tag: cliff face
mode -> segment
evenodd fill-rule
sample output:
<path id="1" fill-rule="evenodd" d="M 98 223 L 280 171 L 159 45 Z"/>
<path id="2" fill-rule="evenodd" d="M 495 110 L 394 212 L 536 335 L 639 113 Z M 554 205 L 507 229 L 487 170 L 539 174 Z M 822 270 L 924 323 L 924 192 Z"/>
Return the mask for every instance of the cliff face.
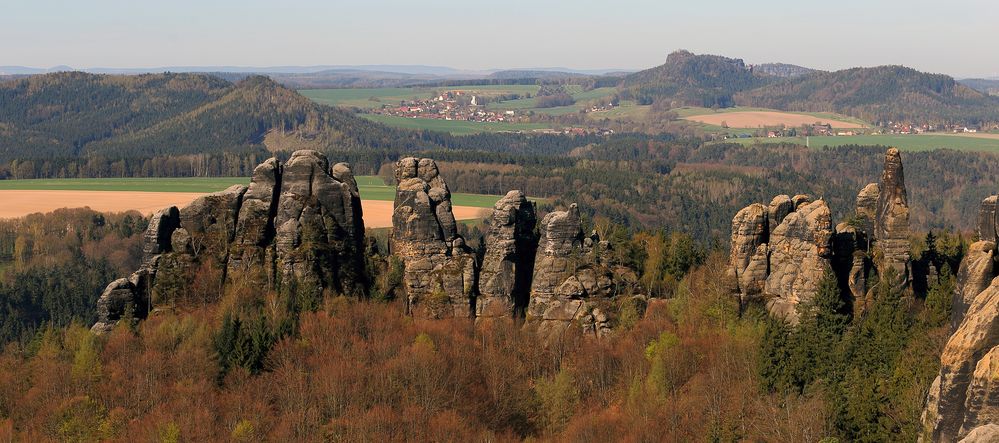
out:
<path id="1" fill-rule="evenodd" d="M 935 441 L 947 442 L 966 441 L 999 441 L 999 376 L 999 280 L 995 263 L 996 250 L 995 235 L 995 195 L 984 199 L 979 212 L 979 241 L 971 245 L 960 265 L 953 299 L 951 325 L 953 333 L 948 340 L 941 355 L 941 368 L 929 391 L 922 417 L 926 436 Z"/>
<path id="2" fill-rule="evenodd" d="M 330 164 L 324 155 L 314 151 L 296 151 L 285 164 L 273 158 L 256 167 L 249 186 L 237 186 L 202 197 L 183 208 L 168 207 L 153 216 L 143 239 L 144 263 L 133 275 L 110 283 L 98 301 L 99 321 L 92 329 L 97 332 L 109 331 L 121 318 L 144 317 L 152 306 L 173 303 L 189 292 L 194 277 L 216 279 L 206 268 L 218 271 L 216 285 L 235 284 L 266 287 L 315 299 L 326 293 L 360 296 L 367 293 L 370 277 L 365 274 L 365 240 L 359 190 L 348 164 Z M 488 227 L 481 263 L 460 235 L 452 211 L 450 190 L 433 159 L 403 158 L 394 167 L 397 183 L 390 240 L 391 253 L 401 261 L 408 313 L 418 318 L 466 318 L 476 321 L 523 319 L 543 332 L 564 331 L 574 324 L 583 332 L 602 337 L 610 332 L 618 308 L 617 299 L 638 293 L 637 277 L 632 270 L 607 262 L 600 254 L 609 250 L 609 243 L 582 234 L 582 222 L 575 206 L 548 214 L 538 227 L 534 204 L 520 191 L 512 191 L 497 202 L 486 222 Z M 634 302 L 644 306 L 644 298 Z"/>

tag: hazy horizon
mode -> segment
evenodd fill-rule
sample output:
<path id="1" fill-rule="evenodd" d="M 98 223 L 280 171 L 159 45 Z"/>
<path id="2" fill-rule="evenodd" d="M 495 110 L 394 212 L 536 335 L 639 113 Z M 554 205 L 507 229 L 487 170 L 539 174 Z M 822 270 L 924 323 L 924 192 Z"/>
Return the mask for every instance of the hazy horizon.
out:
<path id="1" fill-rule="evenodd" d="M 960 77 L 993 77 L 999 75 L 999 61 L 991 44 L 999 39 L 999 3 L 982 0 L 955 0 L 944 5 L 928 0 L 878 2 L 876 6 L 857 0 L 846 0 L 831 7 L 788 0 L 765 0 L 752 4 L 717 2 L 709 7 L 697 3 L 667 4 L 645 0 L 621 0 L 608 7 L 592 1 L 539 3 L 516 0 L 486 4 L 434 0 L 417 3 L 389 0 L 361 4 L 308 0 L 284 7 L 260 0 L 199 2 L 180 0 L 167 4 L 139 4 L 118 0 L 99 0 L 85 4 L 43 0 L 9 5 L 0 21 L 0 39 L 8 43 L 0 57 L 0 65 L 48 68 L 64 65 L 79 69 L 102 68 L 145 69 L 178 66 L 229 66 L 252 67 L 339 65 L 426 65 L 476 71 L 496 69 L 564 67 L 575 70 L 606 69 L 638 70 L 662 64 L 667 54 L 678 49 L 744 59 L 749 64 L 780 62 L 827 70 L 894 64 Z"/>

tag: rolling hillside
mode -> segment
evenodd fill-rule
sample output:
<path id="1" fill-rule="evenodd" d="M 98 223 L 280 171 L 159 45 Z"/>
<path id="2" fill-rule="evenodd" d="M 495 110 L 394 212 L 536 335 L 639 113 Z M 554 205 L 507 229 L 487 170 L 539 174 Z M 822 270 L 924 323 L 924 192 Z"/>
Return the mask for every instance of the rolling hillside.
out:
<path id="1" fill-rule="evenodd" d="M 950 76 L 924 73 L 901 66 L 883 66 L 871 68 L 856 68 L 832 72 L 814 72 L 759 88 L 735 94 L 735 100 L 739 105 L 771 108 L 792 111 L 837 112 L 873 122 L 906 121 L 921 123 L 960 123 L 971 124 L 999 120 L 999 99 L 989 97 L 957 82 Z"/>
<path id="2" fill-rule="evenodd" d="M 207 74 L 94 75 L 76 72 L 40 75 L 0 83 L 0 148 L 0 161 L 15 159 L 44 159 L 101 156 L 113 158 L 146 158 L 155 156 L 277 150 L 377 147 L 405 147 L 413 143 L 413 133 L 391 129 L 342 110 L 317 104 L 265 77 L 253 76 L 234 84 Z"/>
<path id="3" fill-rule="evenodd" d="M 735 106 L 733 95 L 737 92 L 761 86 L 773 81 L 774 77 L 755 74 L 742 60 L 713 55 L 696 55 L 688 51 L 680 50 L 670 54 L 663 65 L 628 75 L 621 82 L 620 87 L 624 92 L 633 96 L 641 103 L 647 104 L 655 100 L 668 100 L 672 107 L 686 106 L 721 107 Z"/>

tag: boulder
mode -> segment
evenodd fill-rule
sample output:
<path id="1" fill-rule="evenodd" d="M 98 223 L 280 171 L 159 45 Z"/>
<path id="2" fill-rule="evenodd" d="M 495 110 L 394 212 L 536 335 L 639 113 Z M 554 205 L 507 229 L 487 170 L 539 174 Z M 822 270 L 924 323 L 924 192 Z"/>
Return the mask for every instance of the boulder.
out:
<path id="1" fill-rule="evenodd" d="M 273 282 L 274 269 L 262 265 L 273 260 L 272 242 L 275 235 L 274 221 L 281 188 L 281 166 L 277 158 L 271 158 L 257 166 L 253 172 L 250 184 L 243 196 L 242 204 L 239 210 L 235 231 L 229 256 L 229 272 L 243 279 L 256 272 L 264 273 Z"/>
<path id="2" fill-rule="evenodd" d="M 205 254 L 213 256 L 218 262 L 223 263 L 227 260 L 229 245 L 235 234 L 238 216 L 243 197 L 248 187 L 240 185 L 234 185 L 223 191 L 203 195 L 179 211 L 180 221 L 180 227 L 187 231 L 191 249 L 196 255 Z"/>
<path id="3" fill-rule="evenodd" d="M 104 290 L 96 302 L 98 319 L 91 329 L 93 333 L 101 334 L 109 332 L 125 316 L 131 304 L 133 317 L 137 315 L 140 307 L 136 288 L 132 282 L 125 278 L 120 278 L 110 283 Z"/>
<path id="4" fill-rule="evenodd" d="M 768 215 L 768 220 L 769 232 L 772 232 L 783 220 L 786 216 L 795 210 L 795 204 L 788 195 L 778 195 L 772 199 L 767 209 Z"/>
<path id="5" fill-rule="evenodd" d="M 496 203 L 488 222 L 489 229 L 486 238 L 486 250 L 479 276 L 479 293 L 475 303 L 477 318 L 509 317 L 524 314 L 528 300 L 538 239 L 534 232 L 537 223 L 534 204 L 528 200 L 522 192 L 514 190 L 510 192 Z"/>
<path id="6" fill-rule="evenodd" d="M 151 218 L 146 230 L 143 235 L 143 250 L 144 260 L 148 260 L 154 256 L 171 250 L 171 240 L 173 231 L 180 226 L 180 216 L 177 207 L 170 207 L 155 213 Z"/>

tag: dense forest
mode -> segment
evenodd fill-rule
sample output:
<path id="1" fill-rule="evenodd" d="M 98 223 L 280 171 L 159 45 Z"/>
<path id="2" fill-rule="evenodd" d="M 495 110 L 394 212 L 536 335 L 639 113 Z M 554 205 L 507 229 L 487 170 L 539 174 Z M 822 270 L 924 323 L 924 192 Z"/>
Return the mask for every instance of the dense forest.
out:
<path id="1" fill-rule="evenodd" d="M 999 122 L 999 98 L 991 97 L 962 84 L 947 75 L 923 73 L 903 66 L 882 66 L 871 68 L 856 68 L 832 72 L 816 72 L 779 82 L 754 90 L 746 90 L 736 94 L 735 100 L 739 105 L 771 108 L 793 111 L 820 111 L 841 113 L 877 123 L 904 122 L 935 124 L 955 123 L 972 124 Z"/>

